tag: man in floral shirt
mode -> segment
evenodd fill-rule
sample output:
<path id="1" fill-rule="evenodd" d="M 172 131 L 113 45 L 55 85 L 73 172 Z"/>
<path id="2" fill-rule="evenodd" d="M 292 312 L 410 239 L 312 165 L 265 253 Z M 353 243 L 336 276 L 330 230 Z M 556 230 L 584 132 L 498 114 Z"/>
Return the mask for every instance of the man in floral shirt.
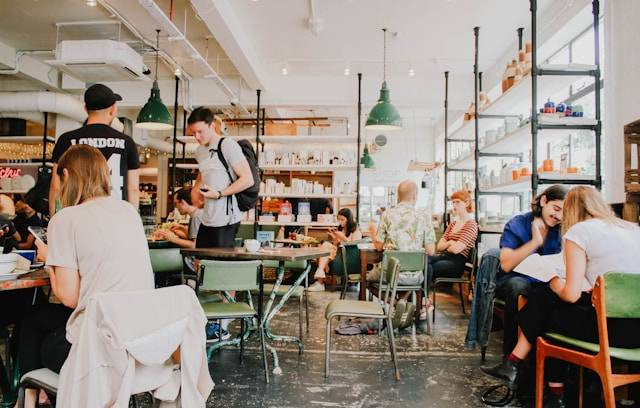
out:
<path id="1" fill-rule="evenodd" d="M 373 227 L 370 231 L 375 250 L 424 251 L 429 255 L 435 254 L 435 233 L 430 218 L 426 213 L 415 208 L 417 197 L 417 186 L 412 180 L 405 180 L 398 185 L 398 205 L 386 211 L 383 215 L 376 232 Z M 424 280 L 424 271 L 416 271 L 414 272 L 401 272 L 398 281 L 398 285 L 420 285 Z M 410 292 L 403 292 L 396 306 L 396 315 L 401 320 L 406 320 L 406 315 L 411 316 L 415 310 L 412 305 L 407 305 L 406 301 Z M 367 276 L 367 280 L 376 282 L 379 278 L 380 268 L 376 266 Z"/>

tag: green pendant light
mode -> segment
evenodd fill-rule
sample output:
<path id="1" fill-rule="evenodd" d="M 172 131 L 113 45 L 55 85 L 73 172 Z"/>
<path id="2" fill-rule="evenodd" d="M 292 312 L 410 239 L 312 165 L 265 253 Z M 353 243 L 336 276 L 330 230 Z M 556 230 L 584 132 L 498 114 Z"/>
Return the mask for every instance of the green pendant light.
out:
<path id="1" fill-rule="evenodd" d="M 402 128 L 402 120 L 396 108 L 391 104 L 390 97 L 390 92 L 386 82 L 386 33 L 387 29 L 383 28 L 384 43 L 383 66 L 383 81 L 379 98 L 376 104 L 370 112 L 365 125 L 365 129 L 383 131 L 398 130 Z"/>
<path id="2" fill-rule="evenodd" d="M 373 168 L 375 165 L 374 161 L 369 153 L 368 147 L 369 146 L 365 145 L 362 157 L 361 156 L 360 164 L 361 164 L 366 168 Z"/>
<path id="3" fill-rule="evenodd" d="M 150 97 L 139 113 L 136 122 L 136 127 L 151 130 L 168 130 L 173 128 L 172 119 L 168 109 L 160 97 L 160 91 L 157 80 L 158 70 L 159 48 L 159 36 L 160 30 L 156 30 L 157 34 L 156 59 L 155 76 Z"/>

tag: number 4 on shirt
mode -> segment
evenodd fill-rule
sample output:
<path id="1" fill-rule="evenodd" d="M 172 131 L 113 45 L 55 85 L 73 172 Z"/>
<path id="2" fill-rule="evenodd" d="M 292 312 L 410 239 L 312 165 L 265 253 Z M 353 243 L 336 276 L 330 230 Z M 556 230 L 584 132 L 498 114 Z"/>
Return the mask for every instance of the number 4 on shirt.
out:
<path id="1" fill-rule="evenodd" d="M 122 191 L 124 184 L 123 176 L 121 174 L 121 154 L 112 153 L 107 162 L 110 169 L 111 187 L 111 196 L 122 200 Z"/>

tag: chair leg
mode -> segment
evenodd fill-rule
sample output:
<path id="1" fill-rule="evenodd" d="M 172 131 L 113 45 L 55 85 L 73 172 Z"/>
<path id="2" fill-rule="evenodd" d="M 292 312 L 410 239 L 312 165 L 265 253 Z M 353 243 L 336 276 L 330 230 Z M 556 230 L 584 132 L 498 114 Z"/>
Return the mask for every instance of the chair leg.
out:
<path id="1" fill-rule="evenodd" d="M 241 328 L 240 329 L 240 364 L 244 363 L 243 362 L 244 342 L 244 326 L 245 322 L 244 318 L 241 318 L 240 321 Z"/>
<path id="2" fill-rule="evenodd" d="M 465 301 L 463 293 L 463 285 L 460 281 L 459 286 L 459 291 L 461 303 L 462 313 L 465 314 L 466 314 L 465 307 Z"/>
<path id="3" fill-rule="evenodd" d="M 306 332 L 308 336 L 310 332 L 310 322 L 309 324 L 310 319 L 309 314 L 309 310 L 308 295 L 306 289 L 304 293 L 305 308 L 306 328 Z"/>
<path id="4" fill-rule="evenodd" d="M 400 374 L 397 359 L 395 344 L 395 340 L 390 316 L 387 317 L 388 337 L 392 358 L 394 365 L 395 373 L 395 377 L 396 381 L 400 381 Z"/>
<path id="5" fill-rule="evenodd" d="M 432 304 L 433 308 L 432 315 L 432 322 L 435 324 L 436 303 L 436 286 L 434 283 L 432 286 Z"/>
<path id="6" fill-rule="evenodd" d="M 331 317 L 329 317 L 328 319 L 327 317 L 325 341 L 326 342 L 325 347 L 325 372 L 324 374 L 325 378 L 328 378 L 329 371 L 331 342 Z"/>
<path id="7" fill-rule="evenodd" d="M 269 381 L 269 372 L 267 355 L 265 338 L 264 329 L 262 322 L 259 322 L 260 339 L 263 357 L 264 368 L 265 372 L 265 381 L 268 385 Z"/>
<path id="8" fill-rule="evenodd" d="M 579 391 L 578 400 L 578 408 L 583 408 L 583 391 L 584 381 L 583 383 L 584 377 L 584 369 L 581 365 L 579 368 L 579 386 L 578 393 Z"/>
<path id="9" fill-rule="evenodd" d="M 543 400 L 544 378 L 544 372 L 545 360 L 546 356 L 541 345 L 539 339 L 536 354 L 536 375 L 535 404 L 535 408 L 543 408 Z"/>
<path id="10" fill-rule="evenodd" d="M 614 389 L 613 384 L 610 377 L 609 377 L 608 373 L 604 372 L 598 372 L 601 379 L 602 386 L 602 390 L 605 404 L 605 408 L 616 408 L 615 399 Z"/>
<path id="11" fill-rule="evenodd" d="M 299 338 L 302 339 L 303 335 L 303 310 L 302 312 L 303 306 L 303 300 L 302 295 L 299 299 L 298 309 L 299 314 L 298 318 L 299 322 Z"/>

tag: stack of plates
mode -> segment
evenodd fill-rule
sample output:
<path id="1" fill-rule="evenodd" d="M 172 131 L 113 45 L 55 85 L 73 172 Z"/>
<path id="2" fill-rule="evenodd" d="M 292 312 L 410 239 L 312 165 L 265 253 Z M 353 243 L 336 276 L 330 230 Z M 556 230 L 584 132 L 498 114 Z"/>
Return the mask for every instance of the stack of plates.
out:
<path id="1" fill-rule="evenodd" d="M 27 272 L 27 271 L 16 270 L 16 264 L 18 260 L 18 254 L 12 253 L 7 254 L 0 254 L 0 281 L 12 280 Z"/>

